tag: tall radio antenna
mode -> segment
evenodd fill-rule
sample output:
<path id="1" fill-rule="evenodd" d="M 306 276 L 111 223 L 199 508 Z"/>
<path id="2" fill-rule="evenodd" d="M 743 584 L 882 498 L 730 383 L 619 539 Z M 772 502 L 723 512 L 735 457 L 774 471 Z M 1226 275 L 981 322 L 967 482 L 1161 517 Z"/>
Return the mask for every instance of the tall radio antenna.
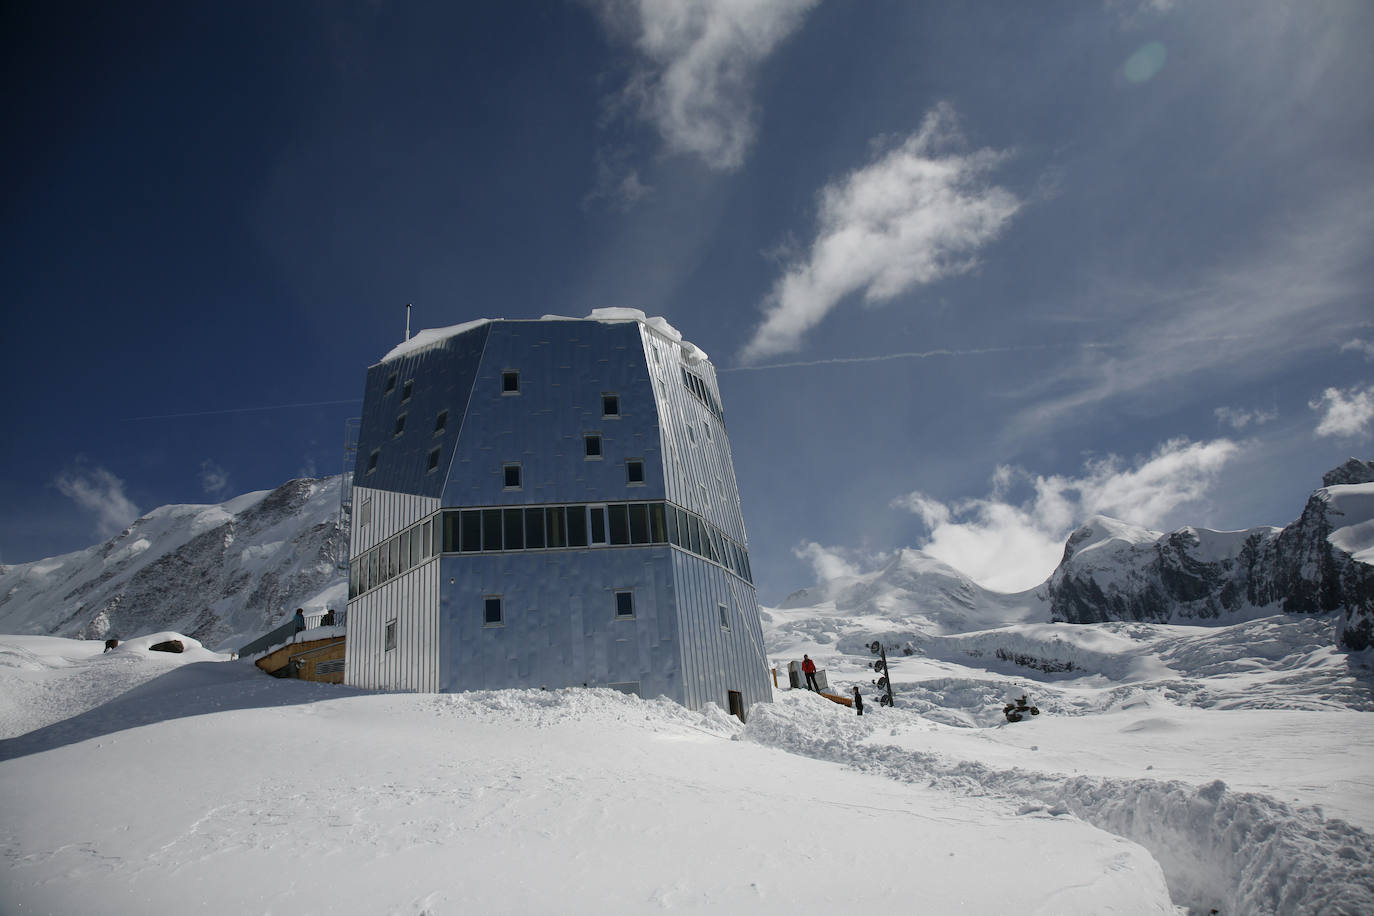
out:
<path id="1" fill-rule="evenodd" d="M 410 338 L 410 321 L 412 304 L 407 303 L 406 308 L 405 340 L 408 341 Z"/>

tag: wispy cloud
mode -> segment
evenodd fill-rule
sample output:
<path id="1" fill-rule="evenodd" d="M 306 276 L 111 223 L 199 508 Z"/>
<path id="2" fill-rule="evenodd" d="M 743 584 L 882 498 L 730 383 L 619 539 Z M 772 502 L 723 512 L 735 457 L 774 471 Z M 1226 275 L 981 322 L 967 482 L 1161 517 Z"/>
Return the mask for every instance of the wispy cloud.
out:
<path id="1" fill-rule="evenodd" d="M 1275 420 L 1278 416 L 1277 408 L 1268 410 L 1258 408 L 1250 409 L 1223 406 L 1215 408 L 1214 413 L 1218 421 L 1238 431 L 1242 430 L 1251 424 L 1258 426 Z"/>
<path id="2" fill-rule="evenodd" d="M 229 485 L 229 479 L 228 472 L 211 459 L 207 458 L 201 462 L 200 480 L 203 491 L 207 494 L 214 496 L 223 493 Z"/>
<path id="3" fill-rule="evenodd" d="M 793 549 L 794 556 L 810 564 L 817 582 L 825 582 L 840 578 L 852 577 L 870 571 L 890 559 L 890 555 L 882 552 L 873 553 L 857 549 L 837 546 L 825 546 L 813 541 L 804 541 Z"/>
<path id="4" fill-rule="evenodd" d="M 998 236 L 1023 204 L 1015 194 L 988 181 L 987 176 L 1008 154 L 986 148 L 968 153 L 952 107 L 943 103 L 927 114 L 918 130 L 868 164 L 827 185 L 820 193 L 816 235 L 805 258 L 788 266 L 763 303 L 765 318 L 742 353 L 747 362 L 799 349 L 803 335 L 818 324 L 847 297 L 860 293 L 867 304 L 886 302 L 913 289 L 975 268 L 978 251 Z"/>
<path id="5" fill-rule="evenodd" d="M 96 532 L 102 537 L 110 537 L 120 532 L 140 516 L 138 508 L 127 496 L 124 491 L 125 484 L 121 479 L 106 469 L 99 467 L 89 468 L 81 461 L 76 466 L 60 473 L 53 479 L 53 485 L 62 493 L 84 509 L 96 514 Z"/>
<path id="6" fill-rule="evenodd" d="M 1236 455 L 1240 447 L 1226 438 L 1200 443 L 1179 439 L 1166 442 L 1150 456 L 1129 466 L 1116 455 L 1086 462 L 1081 476 L 1033 475 L 1022 469 L 1004 466 L 996 469 L 988 496 L 949 504 L 916 490 L 893 500 L 892 505 L 918 514 L 930 533 L 921 550 L 960 570 L 985 587 L 1002 591 L 1018 591 L 1037 586 L 1049 576 L 1062 556 L 1065 540 L 1074 527 L 1093 515 L 1103 514 L 1149 528 L 1159 527 L 1178 508 L 1201 501 L 1219 471 Z M 1012 494 L 1020 489 L 1026 492 L 1020 499 Z"/>
<path id="7" fill-rule="evenodd" d="M 1340 348 L 1340 352 L 1348 352 L 1353 351 L 1362 354 L 1366 360 L 1374 361 L 1374 342 L 1367 341 L 1362 339 L 1353 339 L 1344 343 Z"/>
<path id="8" fill-rule="evenodd" d="M 1331 437 L 1365 439 L 1371 436 L 1371 426 L 1374 422 L 1374 386 L 1357 385 L 1347 389 L 1327 388 L 1319 398 L 1308 403 L 1309 407 L 1322 415 L 1315 432 L 1317 437 Z"/>
<path id="9" fill-rule="evenodd" d="M 696 156 L 712 169 L 730 171 L 741 166 L 755 134 L 752 91 L 758 66 L 797 29 L 817 0 L 590 0 L 610 34 L 633 45 L 640 60 L 622 94 L 638 113 L 656 128 L 670 152 Z"/>
<path id="10" fill-rule="evenodd" d="M 1022 393 L 1033 402 L 1003 429 L 1008 442 L 1067 420 L 1080 421 L 1084 410 L 1119 397 L 1148 393 L 1152 398 L 1201 374 L 1226 369 L 1237 379 L 1269 372 L 1285 361 L 1334 344 L 1333 336 L 1350 333 L 1364 289 L 1360 272 L 1366 256 L 1364 243 L 1374 226 L 1371 195 L 1352 195 L 1314 210 L 1256 246 L 1253 255 L 1167 287 L 1104 283 L 1094 296 L 1094 309 L 1107 302 L 1121 318 L 1120 347 L 1086 349 Z"/>

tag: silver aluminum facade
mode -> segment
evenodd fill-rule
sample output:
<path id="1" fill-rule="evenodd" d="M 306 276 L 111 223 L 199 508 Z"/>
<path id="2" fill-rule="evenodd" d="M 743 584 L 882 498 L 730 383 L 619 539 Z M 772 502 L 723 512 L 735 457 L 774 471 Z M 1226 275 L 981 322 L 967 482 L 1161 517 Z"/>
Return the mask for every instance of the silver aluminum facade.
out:
<path id="1" fill-rule="evenodd" d="M 745 707 L 772 698 L 755 591 L 749 579 L 747 541 L 714 369 L 644 321 L 562 319 L 488 322 L 368 369 L 355 482 L 346 682 L 364 687 L 432 691 L 520 687 L 613 686 L 649 697 L 663 695 L 696 709 L 711 701 L 729 709 L 729 692 L 737 691 Z M 589 521 L 613 522 L 605 544 L 550 546 L 556 518 L 566 540 L 574 510 Z M 488 598 L 500 599 L 500 621 L 487 620 Z M 600 455 L 587 455 L 588 436 L 599 437 Z M 463 525 L 475 519 L 486 525 L 479 536 Z"/>

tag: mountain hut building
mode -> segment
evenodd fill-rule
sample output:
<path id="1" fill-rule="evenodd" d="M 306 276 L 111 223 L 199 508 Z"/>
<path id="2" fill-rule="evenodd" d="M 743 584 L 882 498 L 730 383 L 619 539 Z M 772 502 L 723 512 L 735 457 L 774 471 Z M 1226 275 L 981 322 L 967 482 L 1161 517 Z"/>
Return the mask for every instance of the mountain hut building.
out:
<path id="1" fill-rule="evenodd" d="M 693 709 L 711 702 L 740 715 L 772 697 L 746 535 L 715 370 L 704 354 L 665 322 L 633 309 L 596 310 L 589 319 L 483 320 L 416 335 L 368 369 L 352 492 L 346 682 L 361 687 L 436 692 L 502 688 L 610 687 L 646 697 L 666 696 Z"/>

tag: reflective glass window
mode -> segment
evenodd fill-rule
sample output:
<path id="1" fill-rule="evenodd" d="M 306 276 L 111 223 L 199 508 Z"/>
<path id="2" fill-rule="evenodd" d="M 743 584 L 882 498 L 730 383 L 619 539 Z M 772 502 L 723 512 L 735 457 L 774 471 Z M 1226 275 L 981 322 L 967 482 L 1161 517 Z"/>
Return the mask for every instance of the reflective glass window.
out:
<path id="1" fill-rule="evenodd" d="M 549 507 L 545 513 L 545 540 L 548 548 L 560 548 L 567 545 L 565 520 L 566 510 L 562 507 Z"/>
<path id="2" fill-rule="evenodd" d="M 590 544 L 606 544 L 606 510 L 604 506 L 591 506 L 589 511 Z"/>
<path id="3" fill-rule="evenodd" d="M 480 510 L 462 510 L 461 515 L 462 551 L 467 552 L 480 551 L 482 546 L 482 535 L 481 514 Z"/>
<path id="4" fill-rule="evenodd" d="M 532 549 L 543 548 L 545 544 L 545 532 L 544 509 L 540 508 L 529 508 L 525 510 L 525 546 Z"/>
<path id="5" fill-rule="evenodd" d="M 658 544 L 668 543 L 666 528 L 666 518 L 665 507 L 663 503 L 651 503 L 649 507 L 650 533 L 652 542 Z"/>
<path id="6" fill-rule="evenodd" d="M 519 550 L 524 548 L 523 523 L 523 510 L 516 508 L 503 510 L 504 524 L 504 550 Z"/>
<path id="7" fill-rule="evenodd" d="M 629 506 L 630 541 L 634 544 L 645 544 L 650 542 L 649 531 L 649 518 L 648 505 L 643 503 L 636 503 Z"/>
<path id="8" fill-rule="evenodd" d="M 629 528 L 627 506 L 623 505 L 613 505 L 608 508 L 609 519 L 610 543 L 616 545 L 625 545 L 630 543 Z"/>
<path id="9" fill-rule="evenodd" d="M 567 528 L 567 544 L 571 547 L 584 547 L 588 545 L 587 517 L 586 507 L 582 505 L 568 506 L 566 510 Z"/>
<path id="10" fill-rule="evenodd" d="M 487 509 L 481 510 L 482 524 L 482 550 L 501 550 L 503 546 L 502 535 L 502 514 L 500 509 Z"/>

